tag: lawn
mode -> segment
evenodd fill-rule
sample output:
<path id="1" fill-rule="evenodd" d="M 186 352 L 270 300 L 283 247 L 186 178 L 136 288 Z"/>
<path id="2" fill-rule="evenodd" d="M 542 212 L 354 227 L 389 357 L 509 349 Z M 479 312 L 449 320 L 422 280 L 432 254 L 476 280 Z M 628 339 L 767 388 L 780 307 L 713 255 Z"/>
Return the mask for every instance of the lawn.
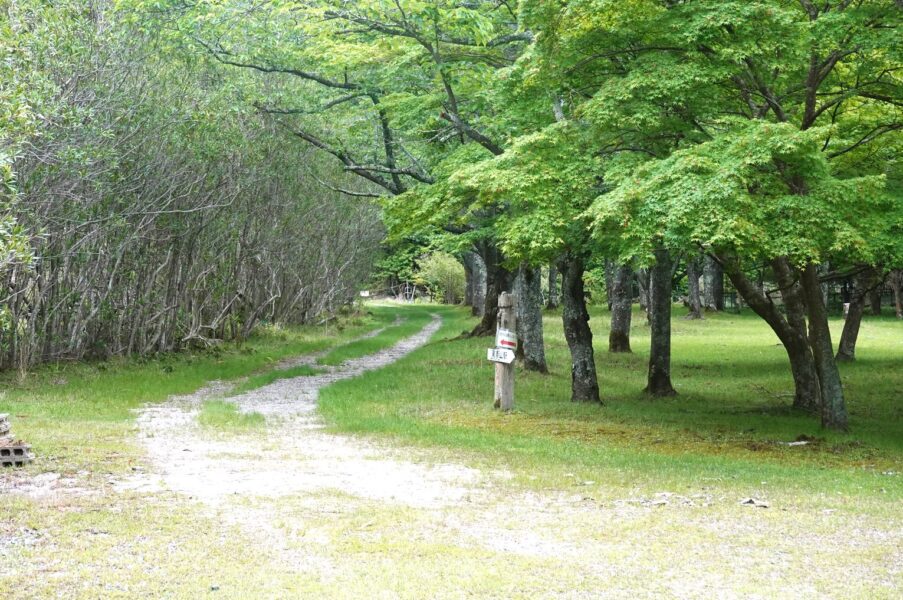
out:
<path id="1" fill-rule="evenodd" d="M 632 335 L 633 354 L 607 353 L 608 312 L 595 307 L 590 322 L 596 333 L 596 356 L 603 406 L 570 403 L 568 353 L 557 314 L 547 314 L 544 323 L 550 376 L 518 371 L 514 414 L 502 414 L 492 408 L 493 367 L 484 358 L 489 339 L 458 339 L 473 322 L 463 309 L 442 308 L 445 323 L 433 342 L 396 364 L 361 379 L 340 382 L 321 393 L 321 411 L 337 431 L 390 434 L 412 443 L 458 449 L 504 463 L 529 480 L 561 485 L 563 474 L 632 486 L 644 481 L 653 486 L 707 479 L 757 489 L 765 479 L 770 487 L 869 495 L 878 494 L 894 502 L 903 498 L 900 472 L 903 455 L 903 323 L 890 319 L 868 318 L 863 322 L 856 363 L 841 365 L 851 420 L 850 434 L 822 431 L 817 418 L 791 410 L 792 383 L 785 353 L 767 326 L 753 314 L 717 314 L 700 321 L 684 320 L 676 307 L 673 325 L 673 382 L 680 395 L 667 399 L 652 399 L 643 394 L 648 348 L 648 329 L 641 314 L 635 314 Z M 789 446 L 795 440 L 808 440 L 809 444 Z M 833 322 L 836 336 L 843 323 Z"/>

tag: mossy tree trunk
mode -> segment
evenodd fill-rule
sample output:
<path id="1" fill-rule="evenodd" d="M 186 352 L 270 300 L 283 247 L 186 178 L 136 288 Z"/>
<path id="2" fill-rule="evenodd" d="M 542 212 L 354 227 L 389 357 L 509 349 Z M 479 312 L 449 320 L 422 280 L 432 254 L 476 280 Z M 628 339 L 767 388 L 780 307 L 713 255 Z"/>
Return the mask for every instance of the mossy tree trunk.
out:
<path id="1" fill-rule="evenodd" d="M 840 376 L 834 356 L 826 309 L 824 304 L 816 265 L 810 263 L 801 270 L 801 283 L 807 307 L 809 330 L 809 340 L 815 360 L 821 391 L 821 419 L 823 427 L 845 431 L 848 429 L 848 419 Z"/>
<path id="2" fill-rule="evenodd" d="M 524 265 L 520 265 L 515 281 L 514 291 L 516 298 L 516 317 L 518 344 L 517 355 L 526 370 L 544 373 L 548 373 L 544 349 L 543 323 L 542 318 L 543 300 L 541 283 L 542 277 L 541 269 Z"/>
<path id="3" fill-rule="evenodd" d="M 609 339 L 609 351 L 614 353 L 623 352 L 631 352 L 630 341 L 632 298 L 630 287 L 633 270 L 629 264 L 622 264 L 617 267 L 614 274 L 612 290 L 611 315 L 611 323 Z"/>
<path id="4" fill-rule="evenodd" d="M 599 392 L 592 340 L 592 333 L 589 326 L 589 314 L 586 305 L 584 283 L 585 264 L 583 257 L 576 254 L 568 253 L 559 261 L 559 269 L 562 274 L 562 317 L 565 336 L 571 355 L 572 392 L 571 400 L 575 402 L 600 402 Z"/>
<path id="5" fill-rule="evenodd" d="M 686 271 L 688 283 L 688 300 L 689 312 L 686 318 L 693 319 L 703 319 L 702 308 L 702 304 L 699 281 L 701 276 L 700 259 L 697 257 L 688 257 Z"/>
<path id="6" fill-rule="evenodd" d="M 672 261 L 669 251 L 658 247 L 655 251 L 655 263 L 650 270 L 650 305 L 649 309 L 651 333 L 651 339 L 648 378 L 645 392 L 656 397 L 663 397 L 677 395 L 671 381 L 671 320 L 672 298 Z"/>

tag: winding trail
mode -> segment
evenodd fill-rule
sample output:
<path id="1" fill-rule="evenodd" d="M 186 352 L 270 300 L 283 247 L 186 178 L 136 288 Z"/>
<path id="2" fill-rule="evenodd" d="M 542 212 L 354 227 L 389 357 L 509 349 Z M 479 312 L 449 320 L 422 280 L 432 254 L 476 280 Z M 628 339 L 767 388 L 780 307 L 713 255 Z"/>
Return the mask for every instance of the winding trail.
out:
<path id="1" fill-rule="evenodd" d="M 235 403 L 241 412 L 263 414 L 268 421 L 264 436 L 252 432 L 239 438 L 205 432 L 197 421 L 203 401 L 225 396 L 232 386 L 216 381 L 190 395 L 174 397 L 162 404 L 144 408 L 138 418 L 139 435 L 153 466 L 151 474 L 142 474 L 120 484 L 120 490 L 147 491 L 172 490 L 212 505 L 221 505 L 223 500 L 236 497 L 276 497 L 321 490 L 334 490 L 365 498 L 392 501 L 411 506 L 432 506 L 460 501 L 480 475 L 477 471 L 456 465 L 424 465 L 389 458 L 384 450 L 354 438 L 328 433 L 316 409 L 319 390 L 337 381 L 348 379 L 393 363 L 428 342 L 441 325 L 441 318 L 434 315 L 433 320 L 418 333 L 374 354 L 350 360 L 322 374 L 283 379 L 225 400 Z M 316 363 L 317 354 L 294 359 L 284 366 Z"/>

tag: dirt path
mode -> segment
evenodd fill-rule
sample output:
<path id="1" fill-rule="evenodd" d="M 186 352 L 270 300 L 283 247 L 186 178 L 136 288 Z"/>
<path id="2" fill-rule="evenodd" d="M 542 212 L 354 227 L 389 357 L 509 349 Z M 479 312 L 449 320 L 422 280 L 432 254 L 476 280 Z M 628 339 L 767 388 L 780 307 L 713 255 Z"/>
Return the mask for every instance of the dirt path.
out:
<path id="1" fill-rule="evenodd" d="M 477 471 L 456 465 L 423 465 L 388 457 L 381 449 L 350 437 L 327 433 L 315 409 L 319 390 L 337 381 L 354 377 L 390 364 L 426 343 L 439 327 L 442 320 L 435 318 L 418 333 L 378 353 L 347 361 L 318 375 L 284 379 L 234 397 L 225 397 L 231 386 L 216 381 L 191 395 L 172 398 L 165 403 L 144 409 L 138 417 L 140 436 L 154 467 L 152 474 L 138 476 L 120 484 L 118 489 L 137 491 L 173 490 L 215 506 L 237 495 L 244 497 L 277 497 L 306 492 L 332 490 L 372 499 L 391 500 L 412 506 L 431 506 L 459 501 L 478 477 Z M 203 431 L 197 420 L 203 401 L 223 397 L 237 405 L 241 412 L 263 414 L 267 420 L 265 437 L 252 433 L 243 437 L 216 435 Z M 317 354 L 291 360 L 285 366 L 316 364 Z"/>

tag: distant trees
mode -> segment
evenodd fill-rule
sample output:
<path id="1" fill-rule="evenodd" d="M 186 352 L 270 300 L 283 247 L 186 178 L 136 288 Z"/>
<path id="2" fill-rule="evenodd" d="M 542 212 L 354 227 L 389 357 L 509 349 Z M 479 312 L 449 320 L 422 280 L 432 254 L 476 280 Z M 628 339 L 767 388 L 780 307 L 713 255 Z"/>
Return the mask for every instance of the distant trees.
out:
<path id="1" fill-rule="evenodd" d="M 432 296 L 440 301 L 450 304 L 457 304 L 463 300 L 465 293 L 465 272 L 464 267 L 458 259 L 445 252 L 437 251 L 421 257 L 418 261 L 418 269 L 416 277 L 430 292 Z"/>

